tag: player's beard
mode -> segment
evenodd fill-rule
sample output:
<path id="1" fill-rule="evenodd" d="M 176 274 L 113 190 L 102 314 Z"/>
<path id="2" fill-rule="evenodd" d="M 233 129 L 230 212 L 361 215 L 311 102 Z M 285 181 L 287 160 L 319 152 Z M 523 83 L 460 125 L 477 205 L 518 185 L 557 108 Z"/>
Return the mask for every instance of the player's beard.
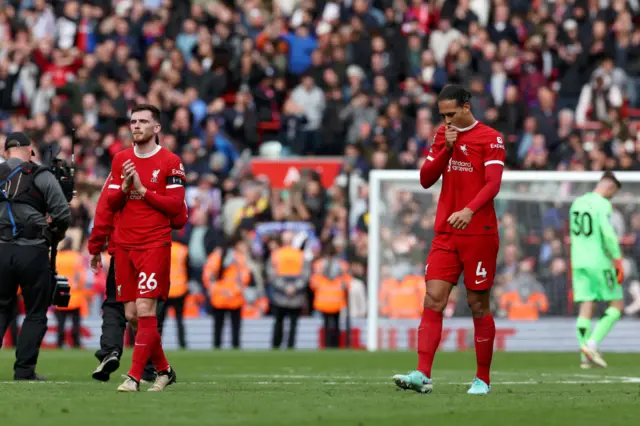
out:
<path id="1" fill-rule="evenodd" d="M 137 140 L 135 136 L 134 135 L 133 141 L 134 145 L 140 146 L 144 146 L 150 143 L 154 139 L 155 135 L 156 134 L 147 135 L 143 134 Z"/>

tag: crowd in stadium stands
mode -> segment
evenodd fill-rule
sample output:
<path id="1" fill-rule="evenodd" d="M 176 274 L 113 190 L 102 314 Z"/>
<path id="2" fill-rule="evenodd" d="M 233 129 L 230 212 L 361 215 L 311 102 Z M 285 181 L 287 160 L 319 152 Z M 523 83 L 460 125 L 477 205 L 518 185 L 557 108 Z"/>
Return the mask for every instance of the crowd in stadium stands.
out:
<path id="1" fill-rule="evenodd" d="M 46 164 L 56 155 L 67 160 L 76 152 L 78 196 L 72 201 L 73 225 L 65 245 L 86 263 L 86 246 L 97 199 L 115 153 L 132 145 L 127 113 L 136 102 L 158 105 L 163 112 L 161 145 L 182 155 L 188 181 L 189 224 L 174 237 L 186 248 L 188 285 L 178 286 L 185 316 L 206 315 L 212 279 L 213 256 L 243 253 L 251 278 L 245 309 L 251 317 L 266 315 L 276 295 L 267 266 L 285 228 L 294 232 L 291 245 L 304 251 L 308 278 L 354 276 L 351 311 L 354 316 L 366 316 L 368 173 L 373 169 L 416 169 L 422 162 L 440 122 L 436 103 L 437 93 L 447 83 L 463 83 L 473 92 L 471 107 L 476 117 L 504 133 L 510 170 L 638 170 L 640 166 L 640 7 L 638 0 L 380 0 L 68 0 L 5 0 L 0 11 L 0 137 L 12 131 L 27 131 L 39 148 L 35 159 Z M 572 313 L 562 222 L 548 207 L 531 224 L 525 212 L 502 215 L 503 244 L 495 311 L 509 318 Z M 329 185 L 308 169 L 293 186 L 283 189 L 273 185 L 269 176 L 251 176 L 250 162 L 259 156 L 344 156 L 339 177 Z M 406 232 L 394 242 L 398 250 L 415 252 L 404 271 L 393 271 L 403 277 L 422 275 L 432 219 L 407 208 L 402 213 Z M 83 279 L 82 312 L 97 315 L 105 277 L 86 272 Z M 394 317 L 390 305 L 401 303 L 397 316 L 420 316 L 403 313 L 408 302 L 393 302 L 385 292 L 384 315 Z M 634 235 L 640 231 L 640 218 L 635 214 L 627 225 Z M 511 308 L 529 297 L 536 307 Z M 306 296 L 302 315 L 315 309 Z M 319 257 L 349 262 L 311 263 Z M 628 245 L 636 251 L 638 239 Z"/>

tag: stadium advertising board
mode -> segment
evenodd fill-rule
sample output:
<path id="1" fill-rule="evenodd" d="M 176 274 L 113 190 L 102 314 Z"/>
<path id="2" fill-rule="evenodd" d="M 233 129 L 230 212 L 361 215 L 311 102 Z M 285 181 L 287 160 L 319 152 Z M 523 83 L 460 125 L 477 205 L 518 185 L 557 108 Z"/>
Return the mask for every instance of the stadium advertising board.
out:
<path id="1" fill-rule="evenodd" d="M 503 320 L 496 320 L 496 350 L 501 351 L 520 352 L 541 351 L 574 352 L 578 349 L 575 334 L 575 321 L 569 317 L 565 319 L 544 319 L 533 322 L 519 322 Z M 381 320 L 378 329 L 379 349 L 384 350 L 406 350 L 415 351 L 417 321 L 403 320 Z M 445 321 L 440 349 L 446 351 L 464 351 L 473 349 L 473 327 L 471 318 L 457 318 Z M 602 347 L 603 352 L 640 352 L 640 339 L 636 338 L 640 321 L 627 319 L 619 322 L 603 342 Z M 242 325 L 241 346 L 245 349 L 270 349 L 273 324 L 271 319 L 245 320 Z M 186 319 L 187 341 L 189 349 L 212 349 L 213 323 L 211 319 Z M 319 349 L 323 347 L 324 336 L 322 328 L 322 320 L 318 318 L 304 318 L 299 322 L 297 336 L 297 349 Z M 101 323 L 98 318 L 84 321 L 81 335 L 83 347 L 90 349 L 98 349 Z M 351 348 L 366 350 L 366 321 L 354 319 L 351 337 Z M 164 328 L 163 342 L 166 349 L 177 349 L 177 335 L 174 320 L 168 318 Z M 56 346 L 57 338 L 57 323 L 52 318 L 42 347 L 52 348 Z M 223 347 L 230 347 L 230 333 L 229 324 L 225 324 L 223 335 Z M 68 326 L 66 341 L 71 342 L 71 332 Z M 341 335 L 341 344 L 346 343 L 346 334 Z M 5 344 L 10 343 L 5 336 Z"/>
<path id="2" fill-rule="evenodd" d="M 267 159 L 255 158 L 251 160 L 250 167 L 253 176 L 266 175 L 270 180 L 272 187 L 281 189 L 285 189 L 289 187 L 299 180 L 302 169 L 311 169 L 317 171 L 321 178 L 321 182 L 324 187 L 328 188 L 332 186 L 341 169 L 343 162 L 342 158 L 289 158 Z"/>

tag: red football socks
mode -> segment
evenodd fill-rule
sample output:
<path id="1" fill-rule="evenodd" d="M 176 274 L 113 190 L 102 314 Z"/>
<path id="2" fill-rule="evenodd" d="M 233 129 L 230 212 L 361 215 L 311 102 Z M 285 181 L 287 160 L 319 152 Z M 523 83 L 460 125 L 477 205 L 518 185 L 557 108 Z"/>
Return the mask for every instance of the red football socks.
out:
<path id="1" fill-rule="evenodd" d="M 431 379 L 431 371 L 434 357 L 440 343 L 443 325 L 443 316 L 442 312 L 432 310 L 425 308 L 423 312 L 421 321 L 418 330 L 418 365 L 417 369 Z"/>
<path id="2" fill-rule="evenodd" d="M 157 316 L 138 317 L 138 330 L 136 334 L 132 365 L 128 374 L 139 382 L 149 357 L 158 372 L 169 370 L 169 365 L 162 348 L 161 337 L 158 331 L 157 324 Z"/>
<path id="3" fill-rule="evenodd" d="M 168 371 L 169 365 L 163 350 L 161 336 L 158 330 L 157 323 L 157 316 L 153 316 L 148 318 L 149 325 L 153 330 L 154 335 L 155 333 L 155 344 L 151 352 L 151 360 L 155 367 L 157 372 Z"/>
<path id="4" fill-rule="evenodd" d="M 132 365 L 128 375 L 136 380 L 140 382 L 144 368 L 156 345 L 156 336 L 158 335 L 157 326 L 157 320 L 155 316 L 153 317 L 138 317 L 138 327 L 136 335 L 132 359 Z M 156 324 L 152 328 L 151 324 Z"/>
<path id="5" fill-rule="evenodd" d="M 474 326 L 474 337 L 477 365 L 477 370 L 476 377 L 489 385 L 490 383 L 490 370 L 494 346 L 495 334 L 496 334 L 494 318 L 491 314 L 489 314 L 481 318 L 473 318 Z"/>

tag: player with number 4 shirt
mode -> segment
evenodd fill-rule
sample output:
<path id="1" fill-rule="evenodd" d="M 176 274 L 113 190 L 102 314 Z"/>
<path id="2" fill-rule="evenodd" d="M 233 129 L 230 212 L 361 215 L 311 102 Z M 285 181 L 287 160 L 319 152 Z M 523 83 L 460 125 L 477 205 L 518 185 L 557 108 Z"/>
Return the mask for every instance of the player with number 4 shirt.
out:
<path id="1" fill-rule="evenodd" d="M 128 320 L 137 331 L 135 341 L 132 366 L 125 381 L 117 390 L 123 392 L 137 392 L 144 367 L 150 357 L 158 373 L 157 377 L 150 391 L 160 391 L 177 380 L 175 373 L 166 360 L 157 326 L 156 305 L 159 298 L 166 299 L 169 292 L 171 253 L 171 219 L 181 214 L 185 205 L 185 174 L 180 158 L 157 144 L 160 113 L 156 107 L 149 105 L 139 105 L 132 110 L 130 125 L 135 147 L 117 153 L 112 162 L 111 180 L 108 185 L 107 202 L 111 211 L 120 213 L 114 236 L 116 243 L 115 257 L 116 291 L 117 301 L 125 303 L 125 314 Z"/>
<path id="2" fill-rule="evenodd" d="M 500 133 L 476 120 L 470 110 L 470 93 L 459 85 L 447 85 L 439 94 L 438 107 L 445 124 L 438 130 L 430 151 L 420 171 L 420 182 L 423 188 L 430 188 L 442 177 L 442 184 L 435 221 L 435 237 L 432 243 L 425 270 L 426 292 L 422 317 L 418 330 L 418 368 L 410 373 L 394 375 L 393 379 L 398 387 L 424 393 L 431 393 L 433 385 L 431 371 L 435 353 L 440 343 L 443 323 L 443 313 L 452 290 L 463 272 L 468 301 L 473 316 L 477 371 L 468 393 L 478 395 L 487 394 L 490 390 L 490 372 L 495 334 L 495 323 L 490 311 L 490 290 L 494 282 L 499 244 L 497 220 L 493 200 L 500 190 L 505 158 L 505 147 Z"/>

